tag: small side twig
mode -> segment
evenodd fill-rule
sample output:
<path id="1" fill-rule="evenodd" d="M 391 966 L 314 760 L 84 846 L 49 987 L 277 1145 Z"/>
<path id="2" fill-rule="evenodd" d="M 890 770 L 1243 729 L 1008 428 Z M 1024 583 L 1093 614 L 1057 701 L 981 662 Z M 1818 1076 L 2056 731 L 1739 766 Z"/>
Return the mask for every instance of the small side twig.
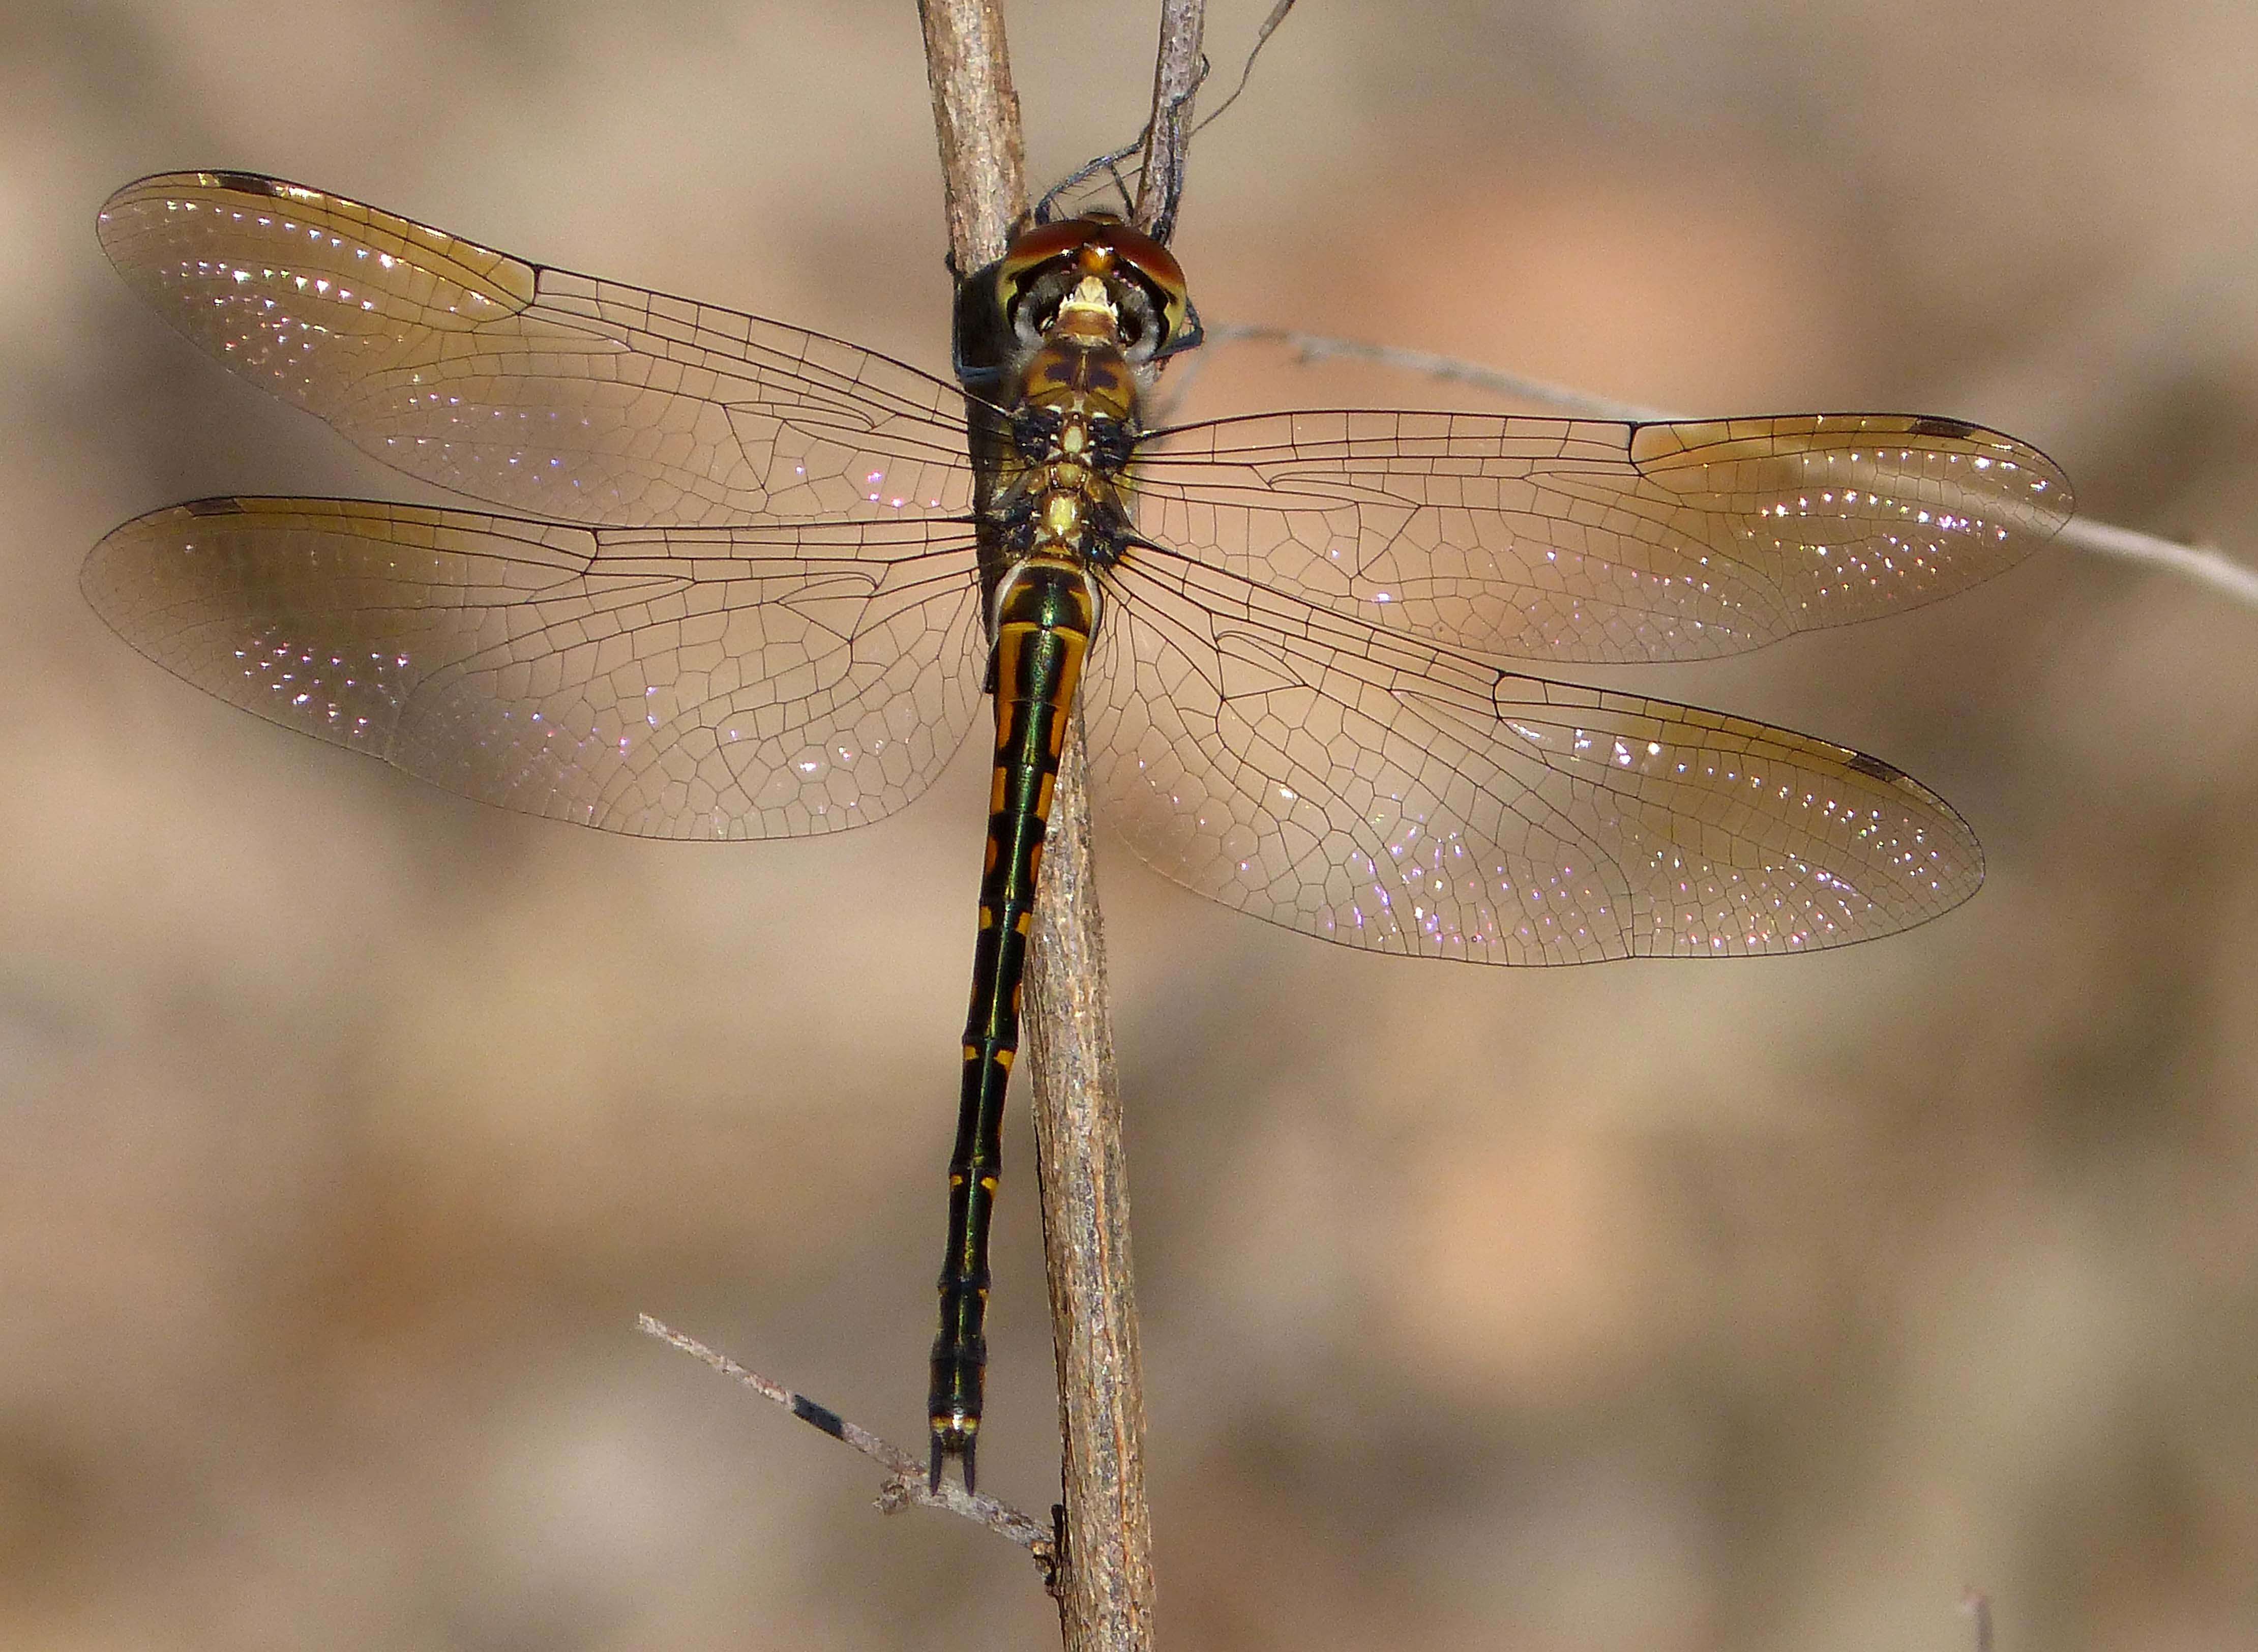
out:
<path id="1" fill-rule="evenodd" d="M 1326 359 L 1362 360 L 1558 409 L 1579 417 L 1641 423 L 1676 420 L 1686 416 L 1607 398 L 1454 358 L 1259 324 L 1210 323 L 1205 330 L 1211 342 L 1265 342 L 1282 345 L 1304 362 Z M 2211 548 L 2189 545 L 2084 516 L 2075 516 L 2055 534 L 2056 542 L 2070 548 L 2131 560 L 2185 578 L 2242 606 L 2258 609 L 2258 570 Z"/>
<path id="2" fill-rule="evenodd" d="M 1464 383 L 1489 393 L 1530 401 L 1583 417 L 1629 422 L 1658 422 L 1674 417 L 1658 409 L 1615 401 L 1538 380 L 1446 356 L 1259 324 L 1210 322 L 1205 330 L 1210 342 L 1267 342 L 1289 348 L 1303 363 L 1328 359 L 1361 360 L 1450 382 Z"/>
<path id="3" fill-rule="evenodd" d="M 1205 0 L 1166 0 L 1163 9 L 1153 100 L 1133 216 L 1138 226 L 1164 244 L 1171 238 L 1181 201 L 1192 130 L 1192 102 L 1205 68 L 1202 50 Z"/>
<path id="4" fill-rule="evenodd" d="M 1055 1548 L 1050 1528 L 1026 1513 L 989 1496 L 967 1493 L 958 1485 L 946 1481 L 939 1492 L 930 1490 L 925 1457 L 898 1447 L 799 1393 L 756 1372 L 644 1313 L 637 1316 L 642 1331 L 692 1356 L 785 1409 L 805 1422 L 879 1463 L 888 1471 L 877 1506 L 888 1513 L 916 1504 L 938 1508 L 972 1520 L 1029 1549 L 1047 1577 L 1056 1569 Z"/>

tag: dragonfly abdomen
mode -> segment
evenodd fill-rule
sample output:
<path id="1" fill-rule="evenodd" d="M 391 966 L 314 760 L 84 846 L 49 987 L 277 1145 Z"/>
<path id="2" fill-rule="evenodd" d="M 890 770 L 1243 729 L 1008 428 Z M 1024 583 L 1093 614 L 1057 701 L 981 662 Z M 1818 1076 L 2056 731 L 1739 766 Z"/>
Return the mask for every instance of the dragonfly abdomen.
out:
<path id="1" fill-rule="evenodd" d="M 974 1485 L 974 1450 L 982 1404 L 990 1227 L 1001 1167 L 1000 1122 L 1019 1035 L 1019 1000 L 1044 840 L 1073 700 L 1097 621 L 1097 592 L 1085 569 L 1070 555 L 1030 558 L 1012 569 L 998 590 L 992 665 L 997 740 L 970 1002 L 963 1043 L 963 1086 L 957 1136 L 949 1166 L 950 1208 L 948 1247 L 940 1279 L 941 1328 L 933 1349 L 929 1412 L 933 1437 L 931 1480 L 937 1490 L 943 1460 L 961 1457 L 968 1490 Z"/>

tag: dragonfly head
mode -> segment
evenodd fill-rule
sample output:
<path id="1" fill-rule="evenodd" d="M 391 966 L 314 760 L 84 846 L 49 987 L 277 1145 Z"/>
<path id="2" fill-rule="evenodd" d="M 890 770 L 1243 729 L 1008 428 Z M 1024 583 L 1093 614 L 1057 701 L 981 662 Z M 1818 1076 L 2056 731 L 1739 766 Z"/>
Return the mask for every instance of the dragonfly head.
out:
<path id="1" fill-rule="evenodd" d="M 1116 218 L 1093 215 L 1036 227 L 1020 237 L 992 270 L 993 294 L 1008 329 L 1029 348 L 1064 326 L 1073 336 L 1106 324 L 1132 363 L 1142 365 L 1198 345 L 1202 336 L 1179 263 L 1159 242 Z"/>

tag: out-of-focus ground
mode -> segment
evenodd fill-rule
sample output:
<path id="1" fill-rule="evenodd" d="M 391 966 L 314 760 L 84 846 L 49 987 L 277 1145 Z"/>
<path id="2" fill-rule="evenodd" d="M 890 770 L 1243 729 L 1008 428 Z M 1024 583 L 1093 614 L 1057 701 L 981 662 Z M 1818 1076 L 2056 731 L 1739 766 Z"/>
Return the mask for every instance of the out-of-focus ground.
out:
<path id="1" fill-rule="evenodd" d="M 906 816 L 842 839 L 731 847 L 656 846 L 503 815 L 260 724 L 188 690 L 115 642 L 75 590 L 85 549 L 129 515 L 219 490 L 430 495 L 222 372 L 136 304 L 96 250 L 95 206 L 134 175 L 198 164 L 262 169 L 360 196 L 536 258 L 795 320 L 946 367 L 938 169 L 911 4 L 16 4 L 0 73 L 0 1644 L 13 1648 L 818 1648 L 1052 1645 L 1053 1615 L 1015 1550 L 937 1515 L 877 1516 L 861 1461 L 632 1330 L 649 1309 L 913 1445 L 918 1439 L 985 781 L 971 752 Z M 1977 823 L 1992 873 L 1978 901 L 1913 935 L 1842 953 L 1754 963 L 1513 972 L 1371 958 L 1240 919 L 1159 881 L 1101 836 L 1132 1146 L 1166 1637 L 1199 1648 L 1959 1648 L 1963 1584 L 1994 1593 L 2003 1648 L 2219 1652 L 2258 1641 L 2258 616 L 2171 579 L 2058 551 L 1942 607 L 1641 684 L 1830 736 L 1911 768 Z M 2095 515 L 2258 553 L 2258 11 L 2098 0 L 1948 6 L 1304 5 L 1232 115 L 1200 139 L 1179 246 L 1204 311 L 1446 352 L 1688 411 L 1905 409 L 1982 419 L 2047 448 Z M 1023 4 L 1012 20 L 1034 173 L 1053 177 L 1134 131 L 1149 83 L 1149 8 Z M 983 1482 L 1039 1509 L 1055 1486 L 1054 1414 L 1023 1122 L 1013 1119 Z M 1237 347 L 1196 384 L 1201 407 L 1466 402 L 1466 393 Z M 1263 5 L 1217 4 L 1210 41 L 1233 74 Z"/>

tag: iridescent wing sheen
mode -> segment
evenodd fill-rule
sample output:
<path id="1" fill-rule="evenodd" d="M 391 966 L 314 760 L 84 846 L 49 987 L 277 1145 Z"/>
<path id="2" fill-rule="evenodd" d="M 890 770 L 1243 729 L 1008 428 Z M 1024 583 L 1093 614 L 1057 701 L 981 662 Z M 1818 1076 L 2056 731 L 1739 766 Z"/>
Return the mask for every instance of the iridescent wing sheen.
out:
<path id="1" fill-rule="evenodd" d="M 1292 929 L 1375 951 L 1502 964 L 1570 964 L 1637 956 L 1717 956 L 1789 952 L 1859 941 L 1921 923 L 1970 895 L 1981 880 L 1981 851 L 1965 825 L 1941 799 L 1893 768 L 1847 749 L 1757 723 L 1636 696 L 1555 684 L 1310 604 L 1193 559 L 1135 548 L 1106 577 L 1111 601 L 1085 683 L 1093 780 L 1111 818 L 1155 870 L 1225 904 Z"/>
<path id="2" fill-rule="evenodd" d="M 117 192 L 101 211 L 99 237 L 119 273 L 188 336 L 235 371 L 320 417 L 370 454 L 415 477 L 508 509 L 583 523 L 721 525 L 761 518 L 912 519 L 964 514 L 971 496 L 961 388 L 891 360 L 827 337 L 725 310 L 536 265 L 344 198 L 247 174 L 188 173 L 152 176 Z"/>
<path id="3" fill-rule="evenodd" d="M 317 499 L 221 498 L 159 510 L 120 526 L 90 553 L 82 583 L 95 609 L 128 643 L 192 684 L 281 725 L 378 757 L 437 786 L 485 802 L 636 836 L 699 838 L 800 836 L 841 830 L 887 815 L 921 792 L 960 744 L 979 699 L 985 641 L 970 531 L 951 524 L 892 522 L 749 528 L 594 528 L 394 504 Z"/>
<path id="4" fill-rule="evenodd" d="M 1907 417 L 1812 415 L 1644 424 L 1463 414 L 1326 410 L 1233 418 L 1156 432 L 1139 459 L 1139 530 L 1170 550 L 1390 632 L 1520 659 L 1624 662 L 1712 658 L 1754 648 L 1795 632 L 1869 618 L 1952 595 L 2013 565 L 2047 540 L 2071 513 L 2070 490 L 2050 460 L 2016 439 L 1954 420 Z"/>

